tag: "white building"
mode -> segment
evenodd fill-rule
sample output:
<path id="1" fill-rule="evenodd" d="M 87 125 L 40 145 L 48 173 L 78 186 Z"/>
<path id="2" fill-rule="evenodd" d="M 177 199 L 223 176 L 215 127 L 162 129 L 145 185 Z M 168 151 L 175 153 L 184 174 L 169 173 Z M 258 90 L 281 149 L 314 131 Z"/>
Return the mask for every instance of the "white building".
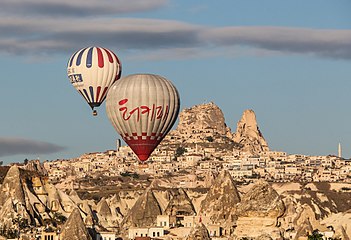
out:
<path id="1" fill-rule="evenodd" d="M 116 236 L 116 234 L 112 232 L 99 232 L 96 237 L 96 240 L 115 240 Z"/>
<path id="2" fill-rule="evenodd" d="M 137 237 L 163 237 L 164 235 L 164 231 L 163 227 L 151 227 L 149 228 L 130 228 L 128 231 L 128 238 L 130 239 L 134 239 Z"/>

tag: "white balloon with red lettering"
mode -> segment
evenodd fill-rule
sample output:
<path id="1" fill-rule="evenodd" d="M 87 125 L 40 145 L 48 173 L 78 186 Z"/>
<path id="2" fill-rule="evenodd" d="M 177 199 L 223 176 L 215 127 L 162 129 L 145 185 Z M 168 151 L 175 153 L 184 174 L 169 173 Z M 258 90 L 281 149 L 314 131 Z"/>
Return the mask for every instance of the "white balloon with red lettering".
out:
<path id="1" fill-rule="evenodd" d="M 107 95 L 106 104 L 107 116 L 116 130 L 135 153 L 141 161 L 146 161 L 152 152 L 171 129 L 178 116 L 180 105 L 180 100 L 178 92 L 174 85 L 168 80 L 162 76 L 151 74 L 134 74 L 122 78 L 112 85 Z"/>
<path id="2" fill-rule="evenodd" d="M 96 114 L 95 107 L 99 107 L 105 99 L 109 88 L 112 84 L 120 78 L 121 74 L 121 64 L 117 56 L 109 49 L 98 47 L 88 47 L 80 50 L 73 54 L 70 58 L 67 65 L 67 74 L 71 83 L 91 107 L 95 116 Z"/>

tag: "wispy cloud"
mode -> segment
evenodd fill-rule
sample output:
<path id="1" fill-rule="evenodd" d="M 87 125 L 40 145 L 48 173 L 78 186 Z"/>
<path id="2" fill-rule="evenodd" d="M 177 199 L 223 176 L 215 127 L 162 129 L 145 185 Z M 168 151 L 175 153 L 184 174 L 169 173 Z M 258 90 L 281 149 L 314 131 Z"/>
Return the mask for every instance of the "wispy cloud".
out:
<path id="1" fill-rule="evenodd" d="M 148 50 L 148 59 L 173 59 L 174 57 L 187 59 L 195 56 L 208 57 L 222 54 L 226 55 L 243 46 L 267 54 L 272 53 L 309 55 L 323 58 L 340 59 L 351 59 L 351 30 L 319 29 L 264 26 L 238 26 L 212 27 L 177 21 L 154 19 L 126 18 L 120 18 L 118 14 L 156 9 L 166 5 L 168 0 L 119 0 L 113 1 L 105 0 L 97 1 L 89 0 L 85 1 L 55 0 L 3 0 L 1 4 L 0 13 L 3 12 L 0 18 L 0 53 L 42 56 L 54 53 L 69 54 L 80 48 L 91 45 L 102 45 L 118 51 L 128 52 L 131 58 L 141 56 Z M 18 8 L 27 11 L 24 15 Z M 65 14 L 65 18 L 56 16 Z M 56 15 L 50 13 L 56 11 Z"/>
<path id="2" fill-rule="evenodd" d="M 279 27 L 224 27 L 222 28 L 212 29 L 204 33 L 204 38 L 211 44 L 226 46 L 241 45 L 252 46 L 263 49 L 284 52 L 303 54 L 311 54 L 323 57 L 351 59 L 351 30 L 312 29 Z"/>
<path id="3" fill-rule="evenodd" d="M 7 15 L 20 15 L 29 16 L 33 15 L 42 16 L 58 17 L 67 16 L 94 16 L 114 14 L 121 14 L 147 11 L 157 9 L 167 4 L 168 0 L 112 0 L 114 1 L 108 0 L 74 0 L 76 1 L 68 0 L 2 0 L 1 5 L 0 12 Z"/>
<path id="4" fill-rule="evenodd" d="M 48 154 L 58 152 L 63 150 L 66 148 L 51 143 L 33 140 L 29 139 L 13 137 L 0 137 L 0 157 L 7 156 L 9 156 L 21 154 Z"/>

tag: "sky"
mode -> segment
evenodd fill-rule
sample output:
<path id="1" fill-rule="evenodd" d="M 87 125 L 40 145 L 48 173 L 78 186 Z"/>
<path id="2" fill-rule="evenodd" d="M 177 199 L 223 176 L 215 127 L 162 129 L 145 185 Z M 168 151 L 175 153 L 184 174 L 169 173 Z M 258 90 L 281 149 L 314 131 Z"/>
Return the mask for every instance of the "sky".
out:
<path id="1" fill-rule="evenodd" d="M 271 150 L 284 151 L 290 154 L 323 155 L 336 154 L 339 141 L 343 150 L 343 157 L 351 158 L 351 94 L 351 0 L 332 1 L 328 0 L 250 0 L 193 1 L 185 0 L 25 0 L 1 0 L 0 5 L 0 99 L 2 103 L 0 131 L 0 160 L 6 164 L 31 159 L 49 160 L 73 158 L 89 152 L 102 152 L 116 147 L 116 141 L 119 137 L 107 118 L 104 104 L 98 108 L 99 117 L 93 117 L 89 106 L 70 84 L 66 74 L 68 58 L 76 51 L 87 46 L 100 46 L 108 48 L 115 52 L 122 62 L 122 76 L 138 73 L 151 73 L 161 75 L 172 81 L 180 93 L 181 109 L 212 101 L 222 109 L 226 123 L 234 132 L 244 110 L 251 109 L 255 111 L 259 127 Z"/>

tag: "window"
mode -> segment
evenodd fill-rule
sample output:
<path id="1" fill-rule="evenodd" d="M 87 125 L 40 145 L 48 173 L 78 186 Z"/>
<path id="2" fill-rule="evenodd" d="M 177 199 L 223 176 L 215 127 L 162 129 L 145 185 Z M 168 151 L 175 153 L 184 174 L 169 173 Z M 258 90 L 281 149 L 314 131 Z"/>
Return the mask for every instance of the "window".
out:
<path id="1" fill-rule="evenodd" d="M 155 237 L 155 232 L 153 232 L 153 237 Z"/>
<path id="2" fill-rule="evenodd" d="M 164 226 L 167 226 L 166 221 L 164 221 Z"/>
<path id="3" fill-rule="evenodd" d="M 161 236 L 160 235 L 160 232 L 157 232 L 157 237 Z"/>

